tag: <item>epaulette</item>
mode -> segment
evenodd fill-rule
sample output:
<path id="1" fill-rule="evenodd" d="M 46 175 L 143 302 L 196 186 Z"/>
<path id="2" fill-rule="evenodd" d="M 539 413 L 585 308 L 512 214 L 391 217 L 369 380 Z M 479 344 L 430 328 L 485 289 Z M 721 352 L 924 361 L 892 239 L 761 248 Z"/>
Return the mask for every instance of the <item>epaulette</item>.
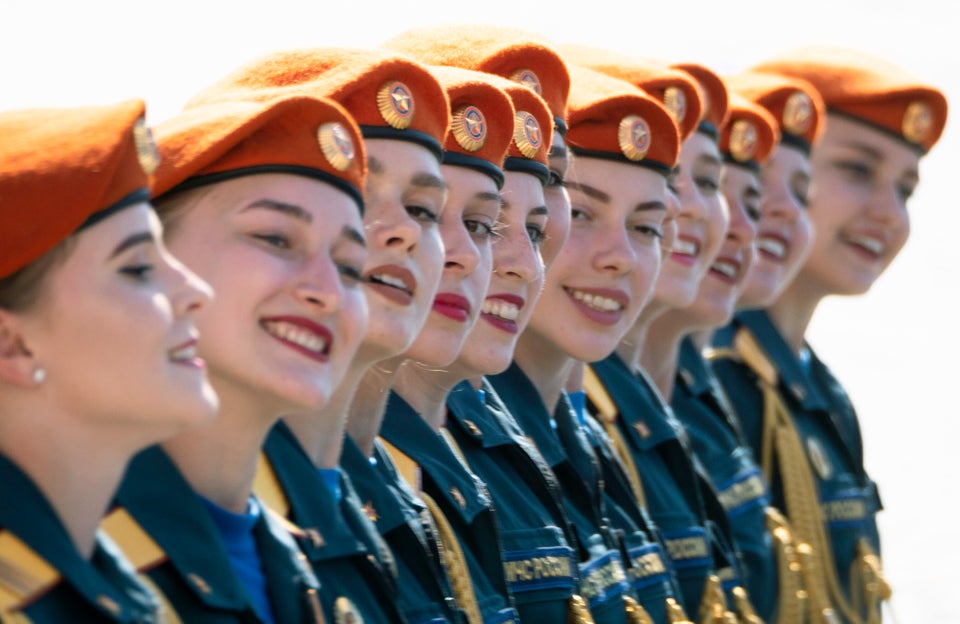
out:
<path id="1" fill-rule="evenodd" d="M 734 348 L 741 358 L 761 379 L 772 387 L 776 387 L 779 377 L 776 366 L 772 363 L 751 333 L 746 328 L 742 328 L 736 332 L 734 340 Z"/>
<path id="2" fill-rule="evenodd" d="M 8 530 L 0 530 L 0 617 L 3 621 L 20 624 L 30 622 L 28 618 L 18 611 L 49 591 L 59 583 L 62 577 L 58 571 L 24 542 Z"/>
<path id="3" fill-rule="evenodd" d="M 262 451 L 259 457 L 254 480 L 253 493 L 264 503 L 266 507 L 285 519 L 290 515 L 290 503 L 269 460 Z"/>

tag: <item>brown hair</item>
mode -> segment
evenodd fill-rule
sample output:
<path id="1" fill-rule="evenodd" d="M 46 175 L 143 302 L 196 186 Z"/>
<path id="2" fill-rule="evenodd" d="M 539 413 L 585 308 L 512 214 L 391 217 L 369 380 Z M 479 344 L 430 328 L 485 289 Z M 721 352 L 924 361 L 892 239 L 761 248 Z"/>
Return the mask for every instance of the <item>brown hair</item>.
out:
<path id="1" fill-rule="evenodd" d="M 50 272 L 67 258 L 73 247 L 74 238 L 72 234 L 39 258 L 8 276 L 0 278 L 0 308 L 12 311 L 22 311 L 28 309 L 37 302 L 43 291 L 43 287 Z"/>

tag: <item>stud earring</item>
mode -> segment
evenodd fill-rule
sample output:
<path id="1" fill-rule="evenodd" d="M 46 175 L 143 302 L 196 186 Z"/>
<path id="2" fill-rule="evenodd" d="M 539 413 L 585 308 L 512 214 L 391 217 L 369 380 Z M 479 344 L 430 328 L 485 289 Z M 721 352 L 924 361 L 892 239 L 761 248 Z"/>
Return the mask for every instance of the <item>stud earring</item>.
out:
<path id="1" fill-rule="evenodd" d="M 34 383 L 39 384 L 45 380 L 46 376 L 46 372 L 44 368 L 38 367 L 33 371 L 32 375 L 32 379 Z"/>

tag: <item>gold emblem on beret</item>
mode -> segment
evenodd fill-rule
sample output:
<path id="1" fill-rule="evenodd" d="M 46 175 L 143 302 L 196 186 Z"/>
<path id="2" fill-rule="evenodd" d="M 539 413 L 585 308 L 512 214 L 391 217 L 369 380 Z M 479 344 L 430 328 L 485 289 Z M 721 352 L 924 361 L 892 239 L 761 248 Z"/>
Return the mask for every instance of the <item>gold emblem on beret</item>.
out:
<path id="1" fill-rule="evenodd" d="M 811 464 L 815 471 L 821 479 L 827 480 L 833 475 L 833 469 L 823 445 L 819 439 L 811 436 L 806 439 L 806 444 L 807 454 Z"/>
<path id="2" fill-rule="evenodd" d="M 526 86 L 539 95 L 542 95 L 542 88 L 540 80 L 536 73 L 528 69 L 519 69 L 511 74 L 510 79 L 520 83 Z"/>
<path id="3" fill-rule="evenodd" d="M 147 176 L 152 175 L 158 167 L 160 160 L 159 152 L 150 129 L 148 128 L 144 119 L 140 117 L 133 126 L 132 132 L 138 159 L 142 169 Z"/>
<path id="4" fill-rule="evenodd" d="M 618 143 L 623 154 L 632 161 L 639 161 L 643 159 L 649 150 L 651 142 L 651 135 L 649 126 L 643 118 L 636 115 L 628 115 L 621 120 L 618 129 Z"/>
<path id="5" fill-rule="evenodd" d="M 531 159 L 535 157 L 543 143 L 543 137 L 539 124 L 533 114 L 525 111 L 518 111 L 515 116 L 514 142 L 523 156 Z"/>
<path id="6" fill-rule="evenodd" d="M 323 154 L 333 167 L 339 171 L 345 171 L 352 165 L 356 153 L 353 142 L 347 129 L 340 122 L 329 122 L 321 125 L 317 131 L 319 145 Z"/>
<path id="7" fill-rule="evenodd" d="M 922 143 L 928 136 L 933 124 L 933 115 L 931 109 L 926 103 L 919 101 L 914 101 L 907 108 L 903 116 L 902 129 L 903 136 L 909 141 L 913 143 Z"/>
<path id="8" fill-rule="evenodd" d="M 809 130 L 813 117 L 813 105 L 809 96 L 805 93 L 801 91 L 796 91 L 789 96 L 785 103 L 782 114 L 782 121 L 784 130 L 790 134 L 796 136 L 801 136 Z"/>
<path id="9" fill-rule="evenodd" d="M 404 83 L 397 81 L 391 81 L 384 84 L 377 93 L 377 102 L 379 110 L 384 120 L 391 126 L 398 129 L 405 129 L 409 127 L 414 119 L 415 103 L 413 95 L 409 88 Z"/>
<path id="10" fill-rule="evenodd" d="M 671 114 L 674 120 L 678 123 L 682 123 L 685 117 L 687 105 L 686 96 L 682 89 L 674 86 L 670 86 L 665 89 L 664 94 L 664 105 Z"/>
<path id="11" fill-rule="evenodd" d="M 741 119 L 734 122 L 730 130 L 728 150 L 731 156 L 736 160 L 740 162 L 745 162 L 750 160 L 756 152 L 758 144 L 758 132 L 755 125 L 750 121 Z"/>
<path id="12" fill-rule="evenodd" d="M 334 606 L 335 624 L 363 624 L 364 621 L 357 608 L 349 598 L 340 595 L 335 601 Z"/>
<path id="13" fill-rule="evenodd" d="M 462 148 L 473 153 L 483 147 L 487 134 L 487 128 L 485 119 L 481 111 L 475 106 L 469 105 L 460 108 L 452 115 L 451 131 L 454 137 Z"/>

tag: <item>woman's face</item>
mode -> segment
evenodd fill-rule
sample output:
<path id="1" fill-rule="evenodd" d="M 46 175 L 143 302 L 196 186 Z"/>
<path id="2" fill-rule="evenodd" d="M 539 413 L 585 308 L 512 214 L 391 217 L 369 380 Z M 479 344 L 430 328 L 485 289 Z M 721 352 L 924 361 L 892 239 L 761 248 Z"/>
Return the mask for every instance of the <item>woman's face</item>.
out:
<path id="1" fill-rule="evenodd" d="M 677 172 L 673 182 L 679 204 L 679 210 L 676 217 L 676 235 L 672 246 L 665 259 L 655 287 L 654 298 L 659 304 L 672 308 L 686 307 L 694 300 L 699 284 L 719 250 L 726 227 L 726 207 L 720 191 L 722 163 L 716 143 L 710 137 L 695 131 L 681 146 Z"/>
<path id="2" fill-rule="evenodd" d="M 747 168 L 735 165 L 726 165 L 721 186 L 729 211 L 729 223 L 720 251 L 701 281 L 694 302 L 681 313 L 692 318 L 696 329 L 717 328 L 729 322 L 745 278 L 753 261 L 757 222 L 760 217 L 760 200 L 761 194 L 759 176 Z"/>
<path id="3" fill-rule="evenodd" d="M 444 263 L 439 287 L 425 325 L 405 354 L 408 359 L 431 366 L 447 366 L 455 360 L 467 336 L 480 314 L 491 276 L 492 258 L 491 244 L 501 204 L 500 192 L 492 178 L 475 170 L 459 166 L 445 165 L 440 167 L 449 192 L 439 228 L 444 250 Z"/>
<path id="4" fill-rule="evenodd" d="M 563 137 L 559 132 L 554 131 L 549 157 L 550 179 L 543 190 L 544 200 L 548 210 L 548 219 L 544 239 L 540 247 L 541 256 L 547 269 L 557 256 L 564 244 L 569 233 L 571 218 L 570 214 L 571 206 L 569 194 L 564 185 L 571 163 L 571 156 Z"/>
<path id="5" fill-rule="evenodd" d="M 810 166 L 808 157 L 797 148 L 782 144 L 777 146 L 761 173 L 760 219 L 757 227 L 756 254 L 744 284 L 738 305 L 741 309 L 762 308 L 772 303 L 796 274 L 807 257 L 813 237 L 813 229 L 807 211 L 807 199 L 810 181 Z"/>
<path id="6" fill-rule="evenodd" d="M 287 174 L 258 174 L 213 184 L 181 211 L 167 233 L 169 248 L 188 266 L 213 286 L 218 297 L 197 316 L 202 337 L 198 348 L 209 364 L 211 377 L 222 398 L 227 391 L 248 402 L 256 402 L 271 413 L 321 408 L 345 373 L 362 336 L 366 322 L 365 300 L 359 285 L 366 256 L 359 209 L 349 196 L 325 183 L 302 176 Z"/>
<path id="7" fill-rule="evenodd" d="M 399 355 L 408 349 L 422 328 L 433 304 L 444 264 L 444 251 L 439 228 L 447 192 L 436 157 L 424 147 L 406 141 L 375 139 L 366 141 L 369 169 L 365 194 L 366 211 L 363 218 L 369 255 L 363 271 L 366 281 L 364 288 L 369 312 L 369 324 L 360 349 L 363 361 L 376 361 Z"/>
<path id="8" fill-rule="evenodd" d="M 577 158 L 576 166 L 566 182 L 572 205 L 570 234 L 558 257 L 548 269 L 543 293 L 538 301 L 527 331 L 575 359 L 594 362 L 607 356 L 634 321 L 649 295 L 661 263 L 660 241 L 666 210 L 666 179 L 657 172 L 633 165 L 586 157 Z"/>
<path id="9" fill-rule="evenodd" d="M 506 370 L 512 359 L 518 336 L 527 326 L 543 285 L 544 269 L 540 253 L 540 246 L 548 226 L 548 210 L 545 204 L 543 186 L 535 176 L 518 172 L 506 172 L 502 194 L 503 202 L 498 219 L 497 236 L 493 242 L 493 272 L 479 320 L 471 331 L 457 359 L 457 364 L 473 375 L 492 375 Z"/>
<path id="10" fill-rule="evenodd" d="M 216 414 L 218 399 L 207 379 L 206 364 L 195 354 L 198 332 L 194 321 L 210 310 L 211 288 L 177 261 L 162 245 L 160 223 L 150 205 L 145 202 L 122 210 L 78 233 L 65 261 L 54 266 L 45 281 L 38 301 L 22 313 L 24 344 L 47 375 L 37 389 L 52 395 L 53 400 L 71 413 L 90 418 L 107 427 L 133 426 L 141 430 L 143 445 L 155 443 L 189 426 L 206 422 Z"/>
<path id="11" fill-rule="evenodd" d="M 811 253 L 794 282 L 817 297 L 833 294 L 853 295 L 865 293 L 902 249 L 909 235 L 910 225 L 907 202 L 919 182 L 918 154 L 904 143 L 864 124 L 836 115 L 828 115 L 827 130 L 811 155 L 810 217 L 815 232 Z"/>

